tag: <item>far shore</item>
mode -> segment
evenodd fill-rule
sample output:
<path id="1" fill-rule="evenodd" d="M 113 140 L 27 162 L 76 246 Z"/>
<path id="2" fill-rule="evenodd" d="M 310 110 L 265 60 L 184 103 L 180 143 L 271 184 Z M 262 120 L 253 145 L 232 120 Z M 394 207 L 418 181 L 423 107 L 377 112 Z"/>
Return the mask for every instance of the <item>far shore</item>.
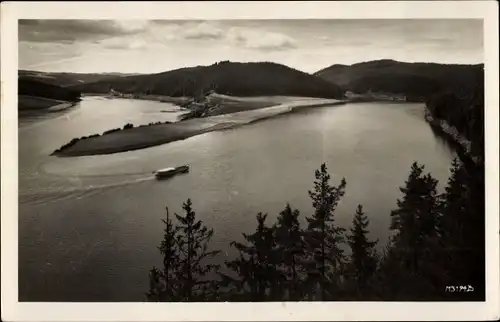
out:
<path id="1" fill-rule="evenodd" d="M 29 111 L 57 111 L 65 109 L 71 107 L 79 102 L 73 102 L 53 99 L 41 97 L 25 95 L 18 95 L 18 102 L 19 110 L 28 112 Z"/>
<path id="2" fill-rule="evenodd" d="M 244 96 L 246 97 L 238 96 L 233 96 L 215 93 L 213 93 L 205 97 L 207 102 L 226 103 L 231 103 L 235 102 L 248 104 L 255 103 L 263 103 L 277 105 L 289 102 L 295 102 L 321 99 L 322 98 L 294 96 Z M 111 99 L 130 99 L 154 101 L 167 103 L 180 104 L 184 104 L 193 101 L 193 97 L 185 96 L 176 97 L 160 95 L 132 94 L 124 94 L 121 96 L 114 96 L 107 93 L 82 93 L 82 97 L 103 97 Z"/>
<path id="3" fill-rule="evenodd" d="M 159 95 L 134 94 L 123 94 L 123 96 L 113 96 L 106 93 L 82 93 L 82 97 L 90 96 L 90 97 L 94 96 L 105 97 L 112 99 L 131 99 L 144 100 L 161 102 L 166 103 L 180 104 L 184 104 L 192 101 L 192 97 L 175 97 Z"/>
<path id="4" fill-rule="evenodd" d="M 266 102 L 273 106 L 207 117 L 190 119 L 182 122 L 141 125 L 102 135 L 89 137 L 79 140 L 73 144 L 53 153 L 53 155 L 64 157 L 70 157 L 109 154 L 141 149 L 185 139 L 208 132 L 225 130 L 285 114 L 290 113 L 306 108 L 322 107 L 345 104 L 347 101 L 331 99 L 284 97 L 232 97 L 215 94 L 220 99 L 229 99 L 242 102 Z"/>

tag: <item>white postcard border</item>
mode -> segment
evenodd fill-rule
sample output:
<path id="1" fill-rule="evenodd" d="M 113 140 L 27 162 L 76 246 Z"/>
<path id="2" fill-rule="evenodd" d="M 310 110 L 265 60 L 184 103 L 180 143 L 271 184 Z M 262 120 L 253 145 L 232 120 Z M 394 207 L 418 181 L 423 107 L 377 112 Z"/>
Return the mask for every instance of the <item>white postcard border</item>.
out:
<path id="1" fill-rule="evenodd" d="M 499 127 L 498 68 L 498 3 L 493 1 L 384 1 L 276 2 L 272 1 L 250 2 L 235 1 L 227 2 L 73 2 L 5 2 L 1 4 L 1 155 L 1 244 L 2 320 L 9 321 L 246 321 L 334 321 L 368 320 L 373 321 L 414 320 L 424 321 L 435 320 L 499 320 L 499 186 L 498 131 Z M 485 98 L 486 165 L 486 207 L 487 301 L 483 303 L 393 302 L 239 303 L 26 303 L 17 301 L 18 226 L 17 113 L 17 25 L 20 18 L 27 19 L 195 19 L 203 20 L 220 19 L 390 19 L 476 18 L 484 20 L 484 55 L 486 94 Z"/>

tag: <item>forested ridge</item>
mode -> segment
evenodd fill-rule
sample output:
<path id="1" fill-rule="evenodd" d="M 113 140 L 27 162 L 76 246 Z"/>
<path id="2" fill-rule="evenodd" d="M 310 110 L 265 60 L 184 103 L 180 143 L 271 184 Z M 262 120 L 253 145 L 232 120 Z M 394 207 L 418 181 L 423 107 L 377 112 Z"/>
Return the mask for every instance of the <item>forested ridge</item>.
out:
<path id="1" fill-rule="evenodd" d="M 68 101 L 75 102 L 80 100 L 81 93 L 72 89 L 66 88 L 60 86 L 47 83 L 39 81 L 24 77 L 18 77 L 18 94 L 36 97 L 40 97 L 58 100 Z"/>
<path id="2" fill-rule="evenodd" d="M 47 72 L 27 70 L 18 70 L 18 77 L 32 80 L 42 82 L 48 84 L 64 87 L 94 82 L 107 79 L 119 78 L 120 77 L 133 75 L 134 74 L 112 73 L 78 73 L 66 72 L 68 73 L 60 72 Z"/>
<path id="3" fill-rule="evenodd" d="M 313 74 L 340 86 L 345 90 L 357 93 L 376 92 L 398 94 L 402 94 L 412 101 L 424 101 L 438 93 L 451 90 L 456 91 L 471 92 L 480 79 L 484 77 L 484 64 L 469 65 L 426 63 L 409 63 L 386 59 L 359 63 L 351 65 L 332 65 Z"/>
<path id="4" fill-rule="evenodd" d="M 268 62 L 244 63 L 224 61 L 207 66 L 200 66 L 178 69 L 161 73 L 123 77 L 74 86 L 72 88 L 83 92 L 96 93 L 107 93 L 112 89 L 121 93 L 134 94 L 162 95 L 176 97 L 184 96 L 195 97 L 203 96 L 212 91 L 222 94 L 236 96 L 249 96 L 272 95 L 318 97 L 331 98 L 343 98 L 343 92 L 338 86 L 322 79 L 280 64 Z"/>

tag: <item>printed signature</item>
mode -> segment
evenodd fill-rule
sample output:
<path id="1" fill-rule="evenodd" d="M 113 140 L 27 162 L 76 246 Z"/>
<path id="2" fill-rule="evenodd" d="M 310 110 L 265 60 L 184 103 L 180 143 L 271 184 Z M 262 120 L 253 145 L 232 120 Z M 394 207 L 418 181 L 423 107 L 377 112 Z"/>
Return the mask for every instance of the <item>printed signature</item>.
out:
<path id="1" fill-rule="evenodd" d="M 457 285 L 453 286 L 446 286 L 445 288 L 445 292 L 473 292 L 474 290 L 474 288 L 470 285 Z"/>

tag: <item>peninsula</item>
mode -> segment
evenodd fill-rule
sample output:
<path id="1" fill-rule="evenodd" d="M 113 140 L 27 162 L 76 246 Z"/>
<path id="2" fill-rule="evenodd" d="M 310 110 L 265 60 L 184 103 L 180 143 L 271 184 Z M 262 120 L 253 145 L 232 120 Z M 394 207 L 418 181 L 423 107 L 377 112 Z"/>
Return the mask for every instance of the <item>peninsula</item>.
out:
<path id="1" fill-rule="evenodd" d="M 229 129 L 300 110 L 300 109 L 344 104 L 346 101 L 332 99 L 306 98 L 300 97 L 269 97 L 269 104 L 279 104 L 271 107 L 254 109 L 232 113 L 200 118 L 195 118 L 183 121 L 171 123 L 158 123 L 134 127 L 129 123 L 122 129 L 113 130 L 101 135 L 94 134 L 80 139 L 75 139 L 58 150 L 54 151 L 53 155 L 64 157 L 106 154 L 116 153 L 140 149 L 185 139 L 194 136 L 209 132 Z M 253 97 L 251 98 L 237 98 L 241 101 L 250 101 L 258 99 Z M 265 101 L 266 97 L 261 97 L 259 101 Z"/>

